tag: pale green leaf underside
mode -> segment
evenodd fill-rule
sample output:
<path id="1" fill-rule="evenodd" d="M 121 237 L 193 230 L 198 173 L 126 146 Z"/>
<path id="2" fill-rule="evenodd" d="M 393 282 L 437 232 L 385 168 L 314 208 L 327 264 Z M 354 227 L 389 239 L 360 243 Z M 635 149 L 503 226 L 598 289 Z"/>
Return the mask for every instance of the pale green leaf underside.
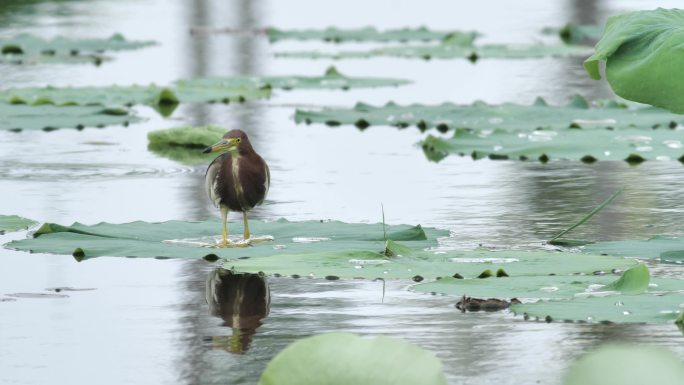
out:
<path id="1" fill-rule="evenodd" d="M 544 320 L 547 316 L 556 321 L 566 321 L 629 323 L 673 323 L 684 306 L 684 293 L 671 293 L 664 295 L 645 294 L 639 295 L 614 295 L 603 297 L 597 297 L 575 298 L 571 300 L 562 300 L 542 301 L 535 303 L 514 305 L 510 308 L 515 314 L 526 314 L 530 317 Z"/>
<path id="2" fill-rule="evenodd" d="M 337 52 L 309 51 L 276 52 L 276 57 L 291 58 L 332 59 L 355 59 L 387 56 L 391 57 L 427 59 L 453 59 L 466 58 L 472 61 L 482 58 L 517 59 L 552 57 L 582 56 L 591 53 L 591 48 L 582 46 L 559 44 L 561 45 L 507 45 L 499 44 L 472 46 L 444 42 L 440 44 L 424 45 L 407 45 L 383 47 L 365 51 L 341 51 Z"/>
<path id="3" fill-rule="evenodd" d="M 30 226 L 36 223 L 32 220 L 21 217 L 14 215 L 0 215 L 0 234 L 8 232 L 16 231 L 26 229 Z"/>
<path id="4" fill-rule="evenodd" d="M 364 338 L 348 333 L 328 333 L 302 339 L 292 343 L 271 360 L 260 378 L 259 385 L 298 385 L 309 384 L 352 385 L 363 384 L 386 385 L 446 385 L 447 383 L 442 371 L 442 364 L 434 354 L 401 339 L 382 336 L 371 338 Z"/>
<path id="5" fill-rule="evenodd" d="M 684 66 L 684 51 L 680 48 L 684 42 L 684 9 L 658 9 L 654 10 L 633 12 L 609 18 L 603 36 L 596 46 L 594 54 L 585 61 L 584 65 L 591 78 L 600 79 L 599 62 L 606 61 L 606 74 L 608 81 L 616 94 L 626 99 L 661 107 L 679 113 L 684 113 L 684 81 L 681 81 L 681 70 Z"/>
<path id="6" fill-rule="evenodd" d="M 333 27 L 323 29 L 285 30 L 274 28 L 268 28 L 265 32 L 271 42 L 275 42 L 283 40 L 319 40 L 336 43 L 353 41 L 354 42 L 397 42 L 412 41 L 416 42 L 421 41 L 435 41 L 448 40 L 452 43 L 466 45 L 471 45 L 478 34 L 474 32 L 452 31 L 434 31 L 430 30 L 425 27 L 393 29 L 380 31 L 373 27 L 369 27 L 353 29 L 341 29 Z"/>
<path id="7" fill-rule="evenodd" d="M 382 224 L 350 224 L 318 221 L 294 222 L 281 220 L 273 222 L 250 221 L 252 235 L 273 235 L 274 242 L 256 244 L 251 247 L 225 249 L 201 247 L 192 242 L 214 242 L 220 235 L 220 221 L 194 222 L 173 221 L 160 223 L 137 222 L 122 224 L 99 224 L 91 226 L 75 224 L 67 228 L 55 225 L 44 225 L 38 233 L 39 237 L 10 242 L 7 247 L 28 251 L 59 254 L 73 254 L 76 249 L 78 259 L 102 256 L 139 257 L 168 257 L 198 259 L 210 255 L 227 258 L 224 267 L 246 272 L 322 277 L 333 276 L 344 278 L 412 278 L 418 275 L 426 279 L 459 274 L 465 277 L 477 277 L 483 270 L 503 268 L 511 275 L 524 275 L 590 273 L 599 270 L 609 271 L 614 268 L 623 269 L 633 265 L 633 261 L 620 258 L 577 253 L 508 251 L 495 252 L 484 250 L 435 252 L 426 250 L 437 245 L 437 238 L 449 235 L 447 231 L 409 226 L 387 226 L 387 238 L 401 243 L 400 247 L 389 245 L 395 256 L 386 257 Z M 242 232 L 242 225 L 230 223 L 229 232 L 237 234 Z M 171 243 L 163 241 L 184 239 L 182 243 Z"/>
<path id="8" fill-rule="evenodd" d="M 600 242 L 588 245 L 583 248 L 583 251 L 589 253 L 597 253 L 645 259 L 660 259 L 665 262 L 671 262 L 680 263 L 684 262 L 684 238 L 661 236 L 657 236 L 646 240 L 632 240 L 618 241 Z"/>
<path id="9" fill-rule="evenodd" d="M 0 103 L 0 130 L 49 130 L 61 128 L 101 127 L 111 125 L 126 124 L 139 121 L 137 117 L 130 115 L 128 111 L 123 109 L 109 109 L 102 106 L 70 106 L 60 107 L 49 105 L 30 106 L 26 105 L 15 105 Z"/>
<path id="10" fill-rule="evenodd" d="M 148 133 L 148 149 L 157 154 L 171 159 L 178 162 L 191 165 L 196 164 L 209 163 L 218 155 L 214 154 L 203 154 L 202 149 L 215 143 L 228 131 L 228 129 L 215 126 L 204 126 L 202 127 L 180 127 L 153 131 Z"/>

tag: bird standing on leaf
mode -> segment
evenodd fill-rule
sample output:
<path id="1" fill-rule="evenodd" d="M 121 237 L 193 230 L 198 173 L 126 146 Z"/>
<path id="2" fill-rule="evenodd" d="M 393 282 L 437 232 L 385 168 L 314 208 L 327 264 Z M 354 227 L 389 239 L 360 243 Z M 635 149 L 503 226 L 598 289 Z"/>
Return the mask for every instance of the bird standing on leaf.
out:
<path id="1" fill-rule="evenodd" d="M 227 151 L 213 160 L 205 173 L 205 186 L 212 203 L 221 210 L 223 231 L 220 247 L 228 247 L 230 243 L 227 228 L 227 219 L 229 211 L 239 211 L 243 212 L 244 230 L 244 240 L 248 241 L 250 237 L 248 222 L 248 211 L 263 202 L 268 192 L 270 183 L 270 174 L 268 166 L 261 156 L 255 152 L 245 132 L 238 129 L 234 129 L 225 134 L 222 140 L 204 150 L 204 153 Z"/>

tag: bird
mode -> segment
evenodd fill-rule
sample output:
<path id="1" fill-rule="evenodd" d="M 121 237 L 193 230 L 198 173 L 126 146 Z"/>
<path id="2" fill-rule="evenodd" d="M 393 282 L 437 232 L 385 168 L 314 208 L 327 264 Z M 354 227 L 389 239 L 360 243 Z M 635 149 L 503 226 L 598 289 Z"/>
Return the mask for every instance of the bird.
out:
<path id="1" fill-rule="evenodd" d="M 209 197 L 214 206 L 220 209 L 222 218 L 222 241 L 218 246 L 223 247 L 229 247 L 230 243 L 228 238 L 227 221 L 229 211 L 235 211 L 242 212 L 244 224 L 244 240 L 247 241 L 251 238 L 248 224 L 248 211 L 263 203 L 269 190 L 270 184 L 270 173 L 268 165 L 264 160 L 253 148 L 246 133 L 239 129 L 233 129 L 225 134 L 220 141 L 204 149 L 202 153 L 224 152 L 213 160 L 208 167 L 205 176 L 205 187 Z"/>

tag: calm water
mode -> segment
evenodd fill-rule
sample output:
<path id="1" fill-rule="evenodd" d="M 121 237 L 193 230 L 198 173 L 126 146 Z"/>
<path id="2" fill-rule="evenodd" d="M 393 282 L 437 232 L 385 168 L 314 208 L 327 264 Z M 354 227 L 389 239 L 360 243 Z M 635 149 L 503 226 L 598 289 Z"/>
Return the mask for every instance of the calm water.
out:
<path id="1" fill-rule="evenodd" d="M 292 121 L 293 104 L 349 106 L 360 100 L 377 104 L 392 100 L 399 103 L 486 102 L 531 102 L 537 95 L 559 104 L 578 92 L 593 98 L 612 96 L 604 83 L 587 80 L 579 59 L 483 60 L 474 65 L 465 60 L 431 61 L 392 59 L 317 61 L 272 58 L 274 51 L 318 47 L 322 44 L 293 42 L 270 45 L 260 36 L 190 36 L 190 26 L 257 28 L 270 25 L 284 28 L 376 26 L 380 28 L 426 25 L 436 29 L 474 29 L 484 33 L 483 42 L 527 42 L 540 39 L 539 29 L 568 22 L 599 23 L 615 11 L 678 5 L 675 1 L 550 1 L 503 2 L 376 1 L 372 2 L 260 1 L 3 1 L 0 5 L 0 37 L 24 32 L 104 37 L 118 31 L 133 39 L 153 39 L 163 43 L 156 47 L 114 55 L 116 60 L 100 66 L 0 66 L 1 86 L 168 83 L 176 79 L 208 75 L 255 74 L 320 74 L 332 63 L 347 75 L 404 77 L 416 81 L 411 86 L 377 90 L 276 92 L 270 100 L 227 106 L 183 106 L 166 121 L 149 108 L 138 108 L 147 121 L 126 127 L 45 132 L 0 132 L 0 212 L 60 223 L 175 219 L 196 220 L 219 215 L 203 194 L 204 169 L 181 165 L 147 152 L 147 131 L 175 126 L 211 124 L 244 128 L 272 170 L 272 188 L 267 203 L 252 214 L 260 218 L 331 219 L 359 222 L 379 222 L 383 203 L 388 222 L 435 226 L 452 230 L 443 247 L 466 248 L 480 243 L 511 247 L 536 247 L 623 185 L 628 190 L 574 236 L 603 240 L 641 238 L 656 234 L 684 235 L 683 213 L 684 168 L 678 162 L 649 162 L 637 167 L 608 162 L 585 165 L 567 161 L 548 164 L 480 161 L 451 156 L 438 164 L 428 162 L 416 144 L 423 136 L 418 130 L 373 127 L 361 133 L 353 127 L 298 126 Z M 684 357 L 681 332 L 671 326 L 545 324 L 525 322 L 506 313 L 462 314 L 453 307 L 455 299 L 418 294 L 405 290 L 409 282 L 390 283 L 383 303 L 380 283 L 270 279 L 272 306 L 243 355 L 226 352 L 233 330 L 211 314 L 205 300 L 206 283 L 215 266 L 205 262 L 100 258 L 77 264 L 71 257 L 21 253 L 0 249 L 0 294 L 46 293 L 45 288 L 65 286 L 96 290 L 61 292 L 69 297 L 35 299 L 25 298 L 0 302 L 0 383 L 19 384 L 65 383 L 80 384 L 255 383 L 268 360 L 294 339 L 321 332 L 339 330 L 404 337 L 438 354 L 452 384 L 558 384 L 563 371 L 581 353 L 609 339 L 666 345 Z M 0 236 L 0 243 L 25 236 L 24 232 Z"/>

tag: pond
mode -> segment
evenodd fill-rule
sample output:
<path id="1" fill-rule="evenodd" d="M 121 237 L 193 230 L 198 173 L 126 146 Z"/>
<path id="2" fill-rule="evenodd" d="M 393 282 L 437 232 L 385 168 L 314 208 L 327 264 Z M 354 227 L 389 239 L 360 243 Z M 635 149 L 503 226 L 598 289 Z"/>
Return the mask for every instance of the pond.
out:
<path id="1" fill-rule="evenodd" d="M 0 5 L 0 39 L 28 31 L 42 36 L 107 37 L 119 31 L 129 39 L 159 41 L 156 46 L 113 54 L 114 60 L 96 66 L 88 64 L 0 65 L 2 88 L 54 85 L 168 84 L 178 79 L 217 75 L 319 75 L 333 64 L 346 75 L 408 78 L 413 84 L 394 88 L 275 91 L 270 99 L 243 103 L 182 105 L 167 119 L 145 105 L 134 108 L 146 120 L 126 126 L 45 131 L 0 132 L 0 212 L 62 224 L 136 221 L 199 220 L 220 216 L 204 194 L 205 165 L 187 166 L 156 155 L 147 149 L 147 132 L 163 128 L 208 124 L 244 129 L 271 169 L 271 189 L 265 204 L 252 212 L 252 218 L 378 223 L 384 214 L 387 223 L 420 225 L 450 230 L 439 247 L 465 250 L 482 244 L 493 248 L 548 249 L 544 242 L 573 223 L 619 188 L 628 188 L 602 212 L 573 233 L 574 238 L 597 240 L 641 239 L 660 234 L 684 236 L 683 167 L 679 162 L 648 162 L 634 167 L 624 162 L 530 162 L 477 160 L 452 155 L 437 163 L 428 161 L 417 143 L 427 135 L 414 128 L 297 125 L 292 118 L 296 107 L 329 106 L 350 107 L 359 101 L 371 104 L 506 102 L 529 104 L 539 95 L 552 104 L 565 103 L 575 93 L 594 99 L 614 97 L 607 83 L 590 80 L 581 66 L 583 58 L 534 58 L 519 60 L 414 60 L 388 57 L 347 60 L 275 58 L 273 52 L 328 47 L 325 43 L 288 41 L 270 45 L 265 37 L 255 33 L 194 35 L 189 31 L 196 26 L 230 27 L 249 32 L 268 26 L 291 28 L 428 26 L 433 29 L 478 30 L 483 42 L 527 43 L 549 38 L 538 33 L 544 27 L 570 23 L 600 24 L 619 11 L 654 8 L 649 0 L 511 2 L 492 0 L 469 3 L 433 1 L 232 1 L 91 0 L 3 1 Z M 378 281 L 268 278 L 271 296 L 270 312 L 236 350 L 233 327 L 211 311 L 206 299 L 208 282 L 216 267 L 207 261 L 99 258 L 78 263 L 71 257 L 0 250 L 0 323 L 0 383 L 39 384 L 47 382 L 79 384 L 256 383 L 267 362 L 288 344 L 305 336 L 331 331 L 402 337 L 438 355 L 450 384 L 560 384 L 562 373 L 584 352 L 609 340 L 664 345 L 684 359 L 683 334 L 672 325 L 605 325 L 529 322 L 508 312 L 462 314 L 455 306 L 456 298 L 407 291 L 413 281 Z M 682 266 L 649 264 L 653 275 L 684 278 Z M 26 237 L 26 231 L 0 235 L 1 244 Z M 351 43 L 344 48 L 368 48 L 375 44 Z M 52 293 L 46 298 L 34 298 L 20 293 Z M 87 290 L 45 291 L 56 286 Z M 659 7 L 677 6 L 676 1 L 661 1 Z"/>

